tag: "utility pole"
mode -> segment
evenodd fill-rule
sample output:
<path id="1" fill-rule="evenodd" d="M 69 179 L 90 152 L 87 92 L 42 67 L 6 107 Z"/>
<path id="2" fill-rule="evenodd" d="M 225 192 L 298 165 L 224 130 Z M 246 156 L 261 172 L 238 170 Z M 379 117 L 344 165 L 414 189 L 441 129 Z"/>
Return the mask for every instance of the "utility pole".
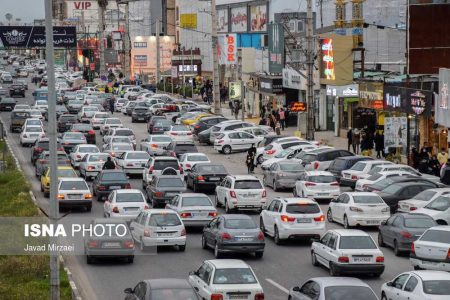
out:
<path id="1" fill-rule="evenodd" d="M 156 19 L 156 61 L 156 88 L 157 88 L 160 81 L 160 50 L 161 52 L 160 45 L 160 20 L 158 19 Z"/>
<path id="2" fill-rule="evenodd" d="M 125 57 L 124 64 L 125 64 L 124 68 L 125 78 L 130 79 L 130 43 L 129 22 L 129 4 L 127 1 L 125 4 L 125 43 L 124 48 Z"/>
<path id="3" fill-rule="evenodd" d="M 50 181 L 50 218 L 53 224 L 58 220 L 59 204 L 56 196 L 57 188 L 57 143 L 56 120 L 56 101 L 55 84 L 54 61 L 53 29 L 52 22 L 52 0 L 45 0 L 45 18 L 46 40 L 46 56 L 48 83 L 48 121 L 47 136 L 49 137 Z M 59 261 L 59 251 L 50 251 L 50 300 L 60 300 L 60 295 Z M 56 237 L 52 237 L 52 242 L 56 243 L 57 239 Z"/>
<path id="4" fill-rule="evenodd" d="M 314 50 L 313 23 L 312 0 L 307 0 L 307 15 L 306 30 L 307 52 L 307 68 L 308 72 L 307 79 L 308 82 L 307 87 L 307 127 L 306 140 L 314 140 L 315 127 L 314 116 L 314 82 L 313 78 L 314 60 Z"/>
<path id="5" fill-rule="evenodd" d="M 213 91 L 214 113 L 220 116 L 221 112 L 220 94 L 219 87 L 219 80 L 218 57 L 218 36 L 217 31 L 216 4 L 216 0 L 211 0 L 211 5 L 212 27 L 212 44 L 213 66 Z"/>
<path id="6" fill-rule="evenodd" d="M 105 58 L 104 33 L 105 29 L 104 20 L 104 11 L 106 7 L 107 3 L 105 0 L 99 0 L 98 3 L 99 9 L 98 7 L 99 29 L 99 42 L 100 48 L 99 46 L 100 54 L 100 61 L 99 72 L 100 77 L 106 74 L 105 69 Z"/>

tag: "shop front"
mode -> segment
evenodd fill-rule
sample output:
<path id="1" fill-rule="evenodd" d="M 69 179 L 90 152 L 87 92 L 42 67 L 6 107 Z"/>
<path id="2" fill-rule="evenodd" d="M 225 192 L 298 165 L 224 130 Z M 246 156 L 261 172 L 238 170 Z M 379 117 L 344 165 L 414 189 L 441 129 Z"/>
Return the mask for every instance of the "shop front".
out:
<path id="1" fill-rule="evenodd" d="M 364 128 L 366 125 L 372 133 L 376 130 L 383 130 L 384 123 L 383 102 L 383 83 L 371 82 L 363 82 L 359 84 L 359 98 L 358 107 L 354 108 L 353 119 L 353 128 Z"/>
<path id="2" fill-rule="evenodd" d="M 246 85 L 246 111 L 248 116 L 253 117 L 264 117 L 269 113 L 286 105 L 286 99 L 283 91 L 282 76 L 268 76 L 260 74 L 252 74 L 249 81 Z"/>
<path id="3" fill-rule="evenodd" d="M 327 123 L 328 129 L 334 129 L 336 136 L 346 137 L 347 132 L 349 127 L 353 127 L 353 122 L 355 109 L 358 105 L 359 97 L 359 89 L 358 84 L 349 84 L 351 85 L 337 86 L 327 85 L 326 91 L 327 101 L 326 99 L 327 111 L 333 111 L 333 114 L 328 114 Z M 362 111 L 356 111 L 357 114 L 362 113 Z"/>

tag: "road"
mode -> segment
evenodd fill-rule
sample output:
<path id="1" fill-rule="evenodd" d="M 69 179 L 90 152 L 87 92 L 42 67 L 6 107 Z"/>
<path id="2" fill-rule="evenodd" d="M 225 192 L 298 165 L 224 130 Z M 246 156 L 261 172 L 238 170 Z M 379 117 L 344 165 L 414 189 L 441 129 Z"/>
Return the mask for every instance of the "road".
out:
<path id="1" fill-rule="evenodd" d="M 64 257 L 85 299 L 124 299 L 123 290 L 128 287 L 134 287 L 141 279 L 158 278 L 187 278 L 189 272 L 195 269 L 205 260 L 214 258 L 212 251 L 201 249 L 201 230 L 188 230 L 187 241 L 187 248 L 185 252 L 168 249 L 160 249 L 157 255 L 136 255 L 134 264 L 118 263 L 111 261 L 107 261 L 92 265 L 88 265 L 84 256 Z M 228 255 L 227 258 L 236 258 L 245 260 L 254 270 L 263 288 L 267 299 L 272 300 L 287 299 L 287 289 L 295 285 L 299 285 L 311 277 L 328 276 L 328 269 L 317 267 L 313 267 L 310 261 L 310 243 L 304 242 L 292 241 L 280 246 L 276 245 L 271 238 L 266 238 L 266 246 L 264 257 L 260 260 L 248 255 Z M 28 179 L 31 183 L 33 191 L 42 209 L 48 212 L 48 200 L 40 191 L 40 185 L 34 174 L 34 168 L 30 162 L 30 148 L 22 148 L 19 143 L 19 134 L 7 133 L 14 152 L 19 160 Z M 396 257 L 391 249 L 384 248 L 386 270 L 380 278 L 362 277 L 373 289 L 379 296 L 381 285 L 403 271 L 412 270 L 408 257 Z M 209 146 L 198 146 L 199 152 L 206 153 L 213 162 L 225 165 L 228 171 L 233 174 L 246 174 L 245 153 L 238 153 L 227 156 L 218 153 Z M 136 135 L 138 142 L 146 136 L 146 123 L 131 123 L 130 117 L 126 117 L 119 113 L 115 113 L 127 127 L 132 128 Z M 72 212 L 78 216 L 88 216 L 95 218 L 103 216 L 103 203 L 94 200 L 92 212 Z M 291 191 L 279 192 L 275 193 L 271 188 L 267 188 L 268 200 L 278 196 L 292 196 Z M 33 98 L 31 94 L 34 87 L 31 83 L 26 98 L 17 98 L 20 104 L 24 103 L 33 104 Z M 0 116 L 5 126 L 9 127 L 10 121 L 10 113 L 2 112 Z M 141 188 L 141 179 L 135 177 L 131 180 L 133 188 Z M 376 228 L 366 229 L 376 240 L 377 232 Z M 327 229 L 342 228 L 340 225 L 327 223 Z M 250 215 L 259 224 L 259 215 L 255 213 Z M 262 173 L 260 167 L 256 171 L 257 177 L 262 178 Z M 328 203 L 321 203 L 322 210 L 326 212 Z M 100 136 L 97 132 L 97 141 L 99 146 Z M 220 214 L 225 212 L 220 208 Z"/>

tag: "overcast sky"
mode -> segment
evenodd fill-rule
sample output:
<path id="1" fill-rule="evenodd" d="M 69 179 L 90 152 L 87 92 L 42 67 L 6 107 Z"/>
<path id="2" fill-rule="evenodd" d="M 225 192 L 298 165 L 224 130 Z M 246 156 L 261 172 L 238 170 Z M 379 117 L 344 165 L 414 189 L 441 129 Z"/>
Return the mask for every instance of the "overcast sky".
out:
<path id="1" fill-rule="evenodd" d="M 0 17 L 0 21 L 4 22 L 6 21 L 5 16 L 6 13 L 10 13 L 13 15 L 13 19 L 20 18 L 24 22 L 31 22 L 35 19 L 42 19 L 45 17 L 44 6 L 44 0 L 0 0 L 1 4 Z"/>

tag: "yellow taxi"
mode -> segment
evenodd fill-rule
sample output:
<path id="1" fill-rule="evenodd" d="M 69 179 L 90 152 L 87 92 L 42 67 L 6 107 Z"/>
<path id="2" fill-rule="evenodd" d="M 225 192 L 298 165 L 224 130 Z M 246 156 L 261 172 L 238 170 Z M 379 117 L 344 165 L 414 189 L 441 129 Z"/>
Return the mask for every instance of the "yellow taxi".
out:
<path id="1" fill-rule="evenodd" d="M 193 117 L 186 119 L 182 120 L 181 122 L 185 125 L 190 125 L 194 124 L 200 120 L 201 118 L 205 117 L 212 116 L 211 114 L 207 113 L 201 113 L 199 114 L 193 116 Z"/>
<path id="2" fill-rule="evenodd" d="M 43 192 L 45 197 L 48 197 L 50 192 L 50 170 L 48 167 L 43 176 L 41 176 L 41 192 Z M 78 176 L 74 169 L 70 166 L 58 166 L 57 168 L 57 172 L 58 178 L 69 177 L 78 177 Z"/>

